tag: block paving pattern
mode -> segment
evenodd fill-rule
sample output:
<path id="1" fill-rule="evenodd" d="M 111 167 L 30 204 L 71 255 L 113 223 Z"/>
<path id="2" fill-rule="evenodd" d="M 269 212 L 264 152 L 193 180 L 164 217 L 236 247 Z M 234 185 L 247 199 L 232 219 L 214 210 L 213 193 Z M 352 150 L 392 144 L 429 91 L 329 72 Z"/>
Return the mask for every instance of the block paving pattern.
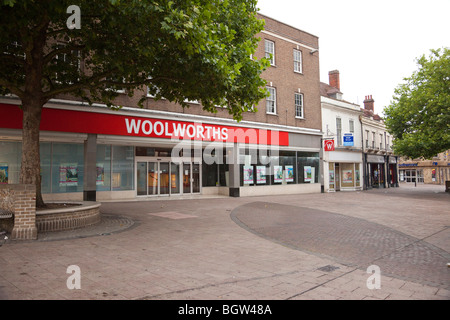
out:
<path id="1" fill-rule="evenodd" d="M 233 220 L 246 229 L 265 238 L 275 241 L 293 248 L 316 254 L 328 256 L 342 264 L 353 266 L 366 270 L 371 265 L 378 265 L 384 274 L 400 278 L 409 279 L 417 282 L 450 290 L 450 273 L 445 265 L 450 259 L 449 253 L 422 240 L 402 233 L 385 226 L 358 218 L 343 215 L 309 208 L 262 202 L 255 202 L 236 208 L 232 213 Z"/>
<path id="2" fill-rule="evenodd" d="M 190 199 L 173 198 L 102 202 L 102 222 L 95 226 L 72 231 L 49 234 L 38 234 L 38 240 L 17 240 L 0 243 L 0 299 L 14 299 L 171 300 L 197 300 L 201 299 L 224 300 L 450 300 L 448 257 L 450 249 L 450 195 L 438 186 L 420 186 L 416 188 L 404 184 L 399 188 L 352 192 L 236 198 L 222 197 L 194 196 Z M 379 265 L 381 272 L 381 288 L 372 290 L 367 287 L 368 274 L 366 268 L 372 264 Z M 81 289 L 70 290 L 67 286 L 68 275 L 67 270 L 70 265 L 78 265 L 81 272 Z M 240 227 L 245 221 L 247 228 Z"/>

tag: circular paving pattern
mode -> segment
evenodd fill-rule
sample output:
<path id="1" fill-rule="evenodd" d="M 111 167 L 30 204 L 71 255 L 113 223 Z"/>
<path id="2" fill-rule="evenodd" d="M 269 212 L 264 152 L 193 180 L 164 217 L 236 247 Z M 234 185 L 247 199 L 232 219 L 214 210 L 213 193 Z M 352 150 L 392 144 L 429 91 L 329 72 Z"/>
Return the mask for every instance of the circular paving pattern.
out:
<path id="1" fill-rule="evenodd" d="M 270 240 L 295 249 L 330 258 L 342 264 L 357 267 L 365 270 L 371 265 L 379 266 L 382 274 L 402 279 L 413 281 L 432 286 L 450 289 L 450 269 L 446 266 L 450 259 L 449 253 L 422 240 L 407 235 L 382 225 L 357 218 L 329 212 L 307 208 L 264 202 L 254 202 L 238 207 L 231 212 L 231 218 L 240 226 L 258 235 Z"/>

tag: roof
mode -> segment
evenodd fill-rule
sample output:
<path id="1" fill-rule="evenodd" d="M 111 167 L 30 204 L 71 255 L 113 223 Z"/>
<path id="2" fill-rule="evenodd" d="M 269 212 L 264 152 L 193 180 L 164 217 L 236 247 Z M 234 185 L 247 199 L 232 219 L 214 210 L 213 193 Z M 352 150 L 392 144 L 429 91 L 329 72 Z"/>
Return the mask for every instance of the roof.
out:
<path id="1" fill-rule="evenodd" d="M 370 110 L 369 110 L 362 108 L 361 107 L 361 111 L 363 111 L 363 116 L 369 118 L 373 118 L 373 120 L 382 121 L 382 118 L 377 114 Z"/>
<path id="2" fill-rule="evenodd" d="M 323 96 L 332 98 L 332 95 L 337 93 L 341 93 L 342 94 L 342 92 L 340 92 L 340 90 L 335 87 L 331 86 L 328 84 L 321 82 L 320 83 L 320 95 Z"/>

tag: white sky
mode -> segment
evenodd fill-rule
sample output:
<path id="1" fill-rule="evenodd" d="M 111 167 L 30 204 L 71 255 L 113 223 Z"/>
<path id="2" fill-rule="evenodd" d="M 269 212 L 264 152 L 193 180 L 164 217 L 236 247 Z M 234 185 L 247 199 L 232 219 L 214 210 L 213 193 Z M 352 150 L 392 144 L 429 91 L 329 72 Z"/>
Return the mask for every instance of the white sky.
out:
<path id="1" fill-rule="evenodd" d="M 260 13 L 319 37 L 320 80 L 328 84 L 328 71 L 339 70 L 341 90 L 343 99 L 363 106 L 364 97 L 371 94 L 375 102 L 375 112 L 381 115 L 384 107 L 390 104 L 395 88 L 417 69 L 416 59 L 423 55 L 429 56 L 430 50 L 450 46 L 450 0 L 374 0 L 258 0 L 258 7 Z"/>

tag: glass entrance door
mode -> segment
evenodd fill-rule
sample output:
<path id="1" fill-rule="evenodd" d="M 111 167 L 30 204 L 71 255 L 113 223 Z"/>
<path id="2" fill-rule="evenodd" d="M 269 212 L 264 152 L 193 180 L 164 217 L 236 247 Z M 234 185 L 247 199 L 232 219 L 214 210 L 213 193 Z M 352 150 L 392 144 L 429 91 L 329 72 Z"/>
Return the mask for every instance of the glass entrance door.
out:
<path id="1" fill-rule="evenodd" d="M 184 194 L 191 193 L 200 193 L 200 165 L 201 164 L 197 163 L 187 162 L 189 163 L 183 163 L 183 192 Z"/>
<path id="2" fill-rule="evenodd" d="M 200 193 L 200 167 L 199 163 L 192 163 L 192 193 Z"/>
<path id="3" fill-rule="evenodd" d="M 183 193 L 191 193 L 191 164 L 189 163 L 183 163 Z"/>
<path id="4" fill-rule="evenodd" d="M 170 175 L 169 168 L 169 162 L 159 162 L 159 194 L 162 195 L 168 195 L 170 192 L 170 186 L 169 173 Z"/>
<path id="5" fill-rule="evenodd" d="M 136 171 L 137 179 L 137 196 L 156 195 L 164 195 L 179 194 L 182 192 L 183 194 L 198 193 L 200 192 L 200 164 L 188 162 L 186 163 L 179 163 L 161 160 L 162 159 L 153 160 L 145 159 L 142 162 L 138 160 L 136 164 L 137 172 Z"/>
<path id="6" fill-rule="evenodd" d="M 169 194 L 170 190 L 169 169 L 169 162 L 157 161 L 137 161 L 137 195 L 162 195 Z"/>
<path id="7" fill-rule="evenodd" d="M 158 162 L 148 162 L 147 182 L 148 190 L 148 191 L 147 195 L 155 195 L 159 194 L 158 187 L 159 175 Z"/>

